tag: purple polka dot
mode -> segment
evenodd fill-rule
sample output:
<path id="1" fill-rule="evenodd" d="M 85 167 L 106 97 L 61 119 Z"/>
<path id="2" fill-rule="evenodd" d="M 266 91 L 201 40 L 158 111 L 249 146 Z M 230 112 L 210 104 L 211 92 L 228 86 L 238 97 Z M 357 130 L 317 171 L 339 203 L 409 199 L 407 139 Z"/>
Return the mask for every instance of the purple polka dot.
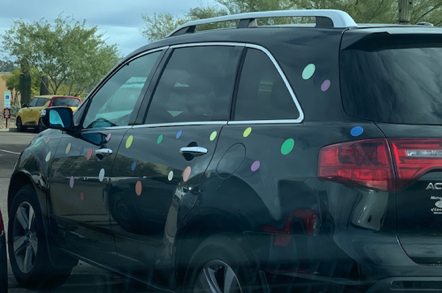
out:
<path id="1" fill-rule="evenodd" d="M 321 88 L 321 90 L 324 92 L 328 90 L 329 89 L 331 84 L 330 80 L 326 80 L 322 83 Z"/>
<path id="2" fill-rule="evenodd" d="M 254 172 L 258 170 L 260 166 L 260 161 L 256 161 L 252 163 L 251 167 L 251 171 L 252 171 Z"/>
<path id="3" fill-rule="evenodd" d="M 134 161 L 131 166 L 131 170 L 134 171 L 136 167 L 136 162 Z"/>
<path id="4" fill-rule="evenodd" d="M 72 175 L 70 178 L 69 184 L 72 189 L 74 185 L 74 179 Z"/>
<path id="5" fill-rule="evenodd" d="M 84 150 L 84 147 L 81 147 L 80 150 L 80 155 L 82 155 Z"/>
<path id="6" fill-rule="evenodd" d="M 181 130 L 179 130 L 176 135 L 176 139 L 179 139 L 182 135 L 183 131 Z"/>

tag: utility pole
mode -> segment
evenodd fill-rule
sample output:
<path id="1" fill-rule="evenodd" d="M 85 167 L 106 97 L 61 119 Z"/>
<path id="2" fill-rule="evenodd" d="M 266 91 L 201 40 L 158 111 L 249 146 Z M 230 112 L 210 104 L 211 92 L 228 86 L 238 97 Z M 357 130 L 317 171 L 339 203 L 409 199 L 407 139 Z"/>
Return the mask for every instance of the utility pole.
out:
<path id="1" fill-rule="evenodd" d="M 404 25 L 410 24 L 411 14 L 413 5 L 413 1 L 411 0 L 398 0 L 398 23 Z"/>

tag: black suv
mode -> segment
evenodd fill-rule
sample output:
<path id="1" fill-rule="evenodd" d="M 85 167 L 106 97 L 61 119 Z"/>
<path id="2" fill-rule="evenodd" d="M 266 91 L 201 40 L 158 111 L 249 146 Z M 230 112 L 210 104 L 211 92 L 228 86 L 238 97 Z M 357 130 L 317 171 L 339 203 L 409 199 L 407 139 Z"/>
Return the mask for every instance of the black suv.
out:
<path id="1" fill-rule="evenodd" d="M 69 107 L 48 108 L 41 119 L 50 129 L 36 136 L 19 158 L 11 179 L 8 196 L 9 224 L 9 251 L 13 272 L 22 285 L 30 287 L 54 287 L 66 280 L 79 259 L 140 280 L 159 290 L 203 292 L 266 292 L 280 290 L 298 292 L 377 292 L 442 288 L 442 80 L 442 30 L 428 26 L 358 25 L 344 12 L 332 10 L 306 10 L 252 13 L 191 22 L 178 29 L 165 39 L 148 45 L 130 54 L 101 81 L 73 115 Z M 313 17 L 315 24 L 258 26 L 258 19 Z M 198 27 L 221 21 L 236 22 L 236 27 L 196 32 Z"/>

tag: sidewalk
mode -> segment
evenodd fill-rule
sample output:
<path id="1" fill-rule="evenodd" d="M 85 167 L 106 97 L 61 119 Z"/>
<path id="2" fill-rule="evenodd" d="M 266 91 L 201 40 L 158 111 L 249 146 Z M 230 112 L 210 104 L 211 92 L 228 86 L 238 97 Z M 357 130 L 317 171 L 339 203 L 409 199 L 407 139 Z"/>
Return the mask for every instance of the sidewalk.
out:
<path id="1" fill-rule="evenodd" d="M 15 123 L 15 117 L 10 117 L 12 118 L 8 119 L 8 128 L 6 128 L 6 120 L 2 117 L 4 116 L 0 116 L 0 131 L 17 131 Z"/>

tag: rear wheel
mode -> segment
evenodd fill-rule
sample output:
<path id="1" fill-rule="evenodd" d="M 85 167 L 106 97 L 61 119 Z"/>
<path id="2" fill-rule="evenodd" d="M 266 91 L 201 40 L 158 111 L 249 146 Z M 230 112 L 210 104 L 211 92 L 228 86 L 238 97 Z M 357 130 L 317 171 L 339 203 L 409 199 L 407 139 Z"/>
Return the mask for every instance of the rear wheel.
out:
<path id="1" fill-rule="evenodd" d="M 184 292 L 202 292 L 233 293 L 262 292 L 259 280 L 258 266 L 256 261 L 248 249 L 239 240 L 232 236 L 221 235 L 217 235 L 209 238 L 202 242 L 193 255 L 186 272 L 184 288 Z"/>
<path id="2" fill-rule="evenodd" d="M 41 212 L 35 192 L 30 186 L 24 186 L 18 192 L 12 203 L 9 215 L 8 232 L 8 250 L 10 258 L 11 267 L 15 277 L 19 283 L 25 287 L 33 289 L 48 289 L 57 287 L 63 284 L 68 278 L 71 272 L 72 268 L 66 269 L 58 269 L 52 266 L 49 257 L 47 243 L 45 236 Z"/>

